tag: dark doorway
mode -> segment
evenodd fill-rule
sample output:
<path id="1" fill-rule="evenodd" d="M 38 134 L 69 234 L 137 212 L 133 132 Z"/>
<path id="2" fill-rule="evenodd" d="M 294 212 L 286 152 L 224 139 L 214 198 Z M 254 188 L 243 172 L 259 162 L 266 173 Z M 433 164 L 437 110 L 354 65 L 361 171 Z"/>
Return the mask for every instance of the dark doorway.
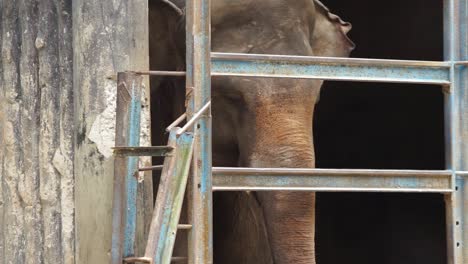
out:
<path id="1" fill-rule="evenodd" d="M 323 168 L 423 169 L 444 169 L 444 139 L 443 94 L 439 86 L 396 84 L 327 82 L 322 90 L 320 101 L 317 107 L 314 126 L 317 166 Z M 366 193 L 319 193 L 317 204 L 317 246 L 318 264 L 351 263 L 446 264 L 445 215 L 443 196 L 438 194 L 388 194 Z M 442 1 L 412 0 L 383 1 L 361 0 L 350 1 L 322 0 L 332 11 L 353 24 L 350 36 L 357 46 L 351 56 L 365 58 L 429 60 L 443 60 L 443 32 Z"/>

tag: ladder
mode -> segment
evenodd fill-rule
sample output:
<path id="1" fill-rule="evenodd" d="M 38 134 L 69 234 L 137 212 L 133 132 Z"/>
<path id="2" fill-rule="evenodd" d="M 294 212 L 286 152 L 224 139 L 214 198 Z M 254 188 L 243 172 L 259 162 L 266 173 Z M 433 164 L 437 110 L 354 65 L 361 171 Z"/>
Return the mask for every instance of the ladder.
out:
<path id="1" fill-rule="evenodd" d="M 178 229 L 191 229 L 193 225 L 179 223 L 193 151 L 194 133 L 186 131 L 210 108 L 210 101 L 204 106 L 182 128 L 177 126 L 188 116 L 184 114 L 175 120 L 166 130 L 169 134 L 167 146 L 139 147 L 140 127 L 141 94 L 142 80 L 141 75 L 130 73 L 120 73 L 118 77 L 117 98 L 117 108 L 116 147 L 114 147 L 115 163 L 114 199 L 113 214 L 112 263 L 149 263 L 168 264 L 172 261 L 186 260 L 186 257 L 171 257 Z M 136 231 L 136 199 L 138 171 L 162 169 L 162 171 L 145 253 L 144 257 L 134 257 L 134 247 Z M 138 169 L 138 156 L 165 156 L 163 166 L 155 166 Z"/>
<path id="2" fill-rule="evenodd" d="M 118 100 L 126 102 L 117 105 L 117 121 L 115 171 L 112 250 L 112 264 L 135 262 L 164 264 L 170 261 L 174 237 L 176 233 L 182 190 L 186 184 L 189 156 L 179 157 L 177 152 L 192 151 L 192 176 L 189 186 L 189 218 L 192 223 L 178 227 L 189 229 L 189 256 L 171 259 L 174 261 L 183 260 L 191 264 L 211 264 L 213 247 L 212 230 L 212 191 L 275 190 L 378 192 L 442 193 L 446 197 L 447 238 L 448 264 L 468 264 L 468 183 L 468 164 L 466 160 L 468 140 L 465 135 L 468 128 L 468 111 L 464 108 L 468 103 L 465 93 L 467 89 L 468 63 L 466 27 L 468 0 L 444 0 L 445 62 L 399 60 L 338 58 L 218 53 L 210 53 L 210 0 L 187 0 L 186 11 L 187 26 L 186 45 L 187 72 L 132 72 L 118 73 Z M 211 76 L 231 76 L 285 78 L 306 78 L 328 80 L 432 84 L 441 85 L 445 93 L 447 170 L 364 170 L 336 169 L 236 168 L 211 167 L 211 119 L 209 107 L 210 98 Z M 177 142 L 177 133 L 181 128 L 172 128 L 168 147 L 138 147 L 140 103 L 142 75 L 185 75 L 189 102 L 187 114 L 178 119 L 189 118 L 187 125 L 193 126 L 193 134 L 186 132 Z M 150 237 L 145 257 L 135 259 L 133 250 L 135 235 L 136 211 L 136 187 L 137 155 L 157 155 L 166 156 L 163 168 L 164 176 L 177 175 L 178 186 L 161 183 L 160 188 L 165 188 L 165 198 L 158 199 L 151 226 Z"/>

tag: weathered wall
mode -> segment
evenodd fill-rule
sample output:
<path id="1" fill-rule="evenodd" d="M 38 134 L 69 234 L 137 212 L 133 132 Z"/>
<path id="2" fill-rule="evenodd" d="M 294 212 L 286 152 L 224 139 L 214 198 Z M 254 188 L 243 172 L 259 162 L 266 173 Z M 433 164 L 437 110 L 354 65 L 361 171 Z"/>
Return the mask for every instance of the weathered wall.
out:
<path id="1" fill-rule="evenodd" d="M 47 0 L 35 1 L 31 0 L 13 1 L 5 0 L 0 2 L 1 39 L 0 82 L 0 263 L 74 263 L 75 244 L 74 223 L 73 134 L 72 49 L 72 41 L 71 0 Z"/>
<path id="2" fill-rule="evenodd" d="M 114 144 L 116 96 L 116 85 L 115 74 L 119 71 L 148 69 L 148 35 L 147 0 L 109 0 L 105 1 L 87 0 L 75 0 L 73 5 L 74 64 L 75 118 L 77 136 L 75 145 L 76 213 L 77 263 L 109 263 L 112 222 L 111 213 L 113 181 L 113 161 L 111 148 Z M 149 108 L 146 101 L 142 123 L 143 131 L 148 131 L 149 124 L 148 120 Z M 142 190 L 147 183 L 148 188 L 146 193 L 151 194 L 151 182 L 149 176 L 140 186 Z M 144 206 L 140 195 L 140 205 L 147 208 L 146 212 L 151 213 L 151 197 L 145 200 L 150 202 Z M 146 136 L 142 139 L 141 144 L 148 144 L 150 136 Z M 140 227 L 147 225 L 141 221 Z"/>
<path id="3" fill-rule="evenodd" d="M 110 250 L 113 173 L 113 161 L 111 148 L 114 144 L 116 72 L 131 69 L 148 69 L 147 0 L 128 1 L 122 0 L 0 0 L 0 46 L 1 50 L 0 71 L 0 263 L 108 263 Z M 141 175 L 147 179 L 140 185 L 139 208 L 139 235 L 137 242 L 141 250 L 143 240 L 142 231 L 148 224 L 147 220 L 152 208 L 152 186 L 150 175 Z M 149 101 L 143 104 L 142 144 L 149 144 Z"/>

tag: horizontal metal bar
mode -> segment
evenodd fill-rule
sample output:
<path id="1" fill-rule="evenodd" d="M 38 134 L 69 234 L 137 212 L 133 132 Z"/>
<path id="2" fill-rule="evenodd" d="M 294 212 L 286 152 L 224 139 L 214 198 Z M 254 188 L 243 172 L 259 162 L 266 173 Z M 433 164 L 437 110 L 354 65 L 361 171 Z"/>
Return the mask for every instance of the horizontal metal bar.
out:
<path id="1" fill-rule="evenodd" d="M 126 156 L 165 156 L 170 153 L 173 149 L 172 147 L 166 146 L 152 146 L 150 147 L 115 147 L 113 148 L 114 152 L 115 155 Z"/>
<path id="2" fill-rule="evenodd" d="M 151 258 L 143 257 L 128 257 L 123 259 L 123 263 L 152 263 L 152 259 Z"/>
<path id="3" fill-rule="evenodd" d="M 372 170 L 350 169 L 297 169 L 275 168 L 243 168 L 213 167 L 213 191 L 229 191 L 252 190 L 264 191 L 281 190 L 310 191 L 332 191 L 355 192 L 416 192 L 449 193 L 453 191 L 451 179 L 452 172 L 447 170 L 434 171 L 418 170 Z"/>
<path id="4" fill-rule="evenodd" d="M 190 224 L 179 224 L 177 228 L 181 230 L 188 230 L 192 228 L 192 225 Z"/>
<path id="5" fill-rule="evenodd" d="M 235 76 L 258 77 L 291 78 L 319 79 L 326 80 L 380 82 L 405 83 L 437 84 L 444 85 L 450 84 L 450 62 L 394 60 L 343 58 L 300 56 L 266 55 L 252 54 L 221 53 L 212 53 L 212 76 Z"/>
<path id="6" fill-rule="evenodd" d="M 123 263 L 153 263 L 152 260 L 152 258 L 144 257 L 129 257 L 123 259 Z M 172 257 L 171 260 L 171 262 L 177 262 L 186 261 L 187 259 L 187 257 Z"/>
<path id="7" fill-rule="evenodd" d="M 132 73 L 140 75 L 148 75 L 153 76 L 151 75 L 158 76 L 186 76 L 186 72 L 182 71 L 129 71 Z"/>
<path id="8" fill-rule="evenodd" d="M 156 165 L 154 166 L 145 167 L 141 167 L 140 166 L 139 171 L 146 171 L 161 170 L 163 169 L 163 165 Z"/>

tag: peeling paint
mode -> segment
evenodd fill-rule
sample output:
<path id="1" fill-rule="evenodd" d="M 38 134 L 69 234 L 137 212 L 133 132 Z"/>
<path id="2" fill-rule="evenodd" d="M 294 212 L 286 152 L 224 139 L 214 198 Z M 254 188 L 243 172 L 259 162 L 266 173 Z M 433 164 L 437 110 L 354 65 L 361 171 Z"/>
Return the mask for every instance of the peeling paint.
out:
<path id="1" fill-rule="evenodd" d="M 104 90 L 106 95 L 104 99 L 107 106 L 103 112 L 96 117 L 91 127 L 88 137 L 91 141 L 95 143 L 99 151 L 104 157 L 109 158 L 113 155 L 112 149 L 115 145 L 115 114 L 116 105 L 115 82 L 109 81 L 106 86 Z"/>

